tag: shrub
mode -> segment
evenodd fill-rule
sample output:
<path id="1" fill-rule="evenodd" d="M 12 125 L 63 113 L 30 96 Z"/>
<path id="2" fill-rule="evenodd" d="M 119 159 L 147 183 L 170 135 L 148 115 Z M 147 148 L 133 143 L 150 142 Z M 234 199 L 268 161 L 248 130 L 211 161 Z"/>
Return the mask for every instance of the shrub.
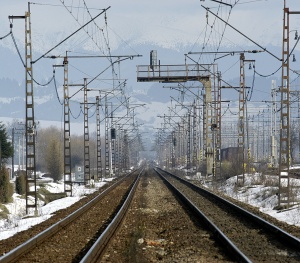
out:
<path id="1" fill-rule="evenodd" d="M 26 193 L 26 172 L 24 171 L 19 171 L 17 172 L 16 183 L 16 193 L 20 194 L 21 195 L 22 195 Z"/>
<path id="2" fill-rule="evenodd" d="M 9 174 L 4 165 L 3 164 L 0 170 L 0 202 L 3 203 L 7 203 L 11 201 L 12 201 L 13 189 L 13 185 L 10 183 L 9 178 Z"/>
<path id="3" fill-rule="evenodd" d="M 8 216 L 9 212 L 6 206 L 5 205 L 1 205 L 0 203 L 0 219 L 8 219 Z"/>

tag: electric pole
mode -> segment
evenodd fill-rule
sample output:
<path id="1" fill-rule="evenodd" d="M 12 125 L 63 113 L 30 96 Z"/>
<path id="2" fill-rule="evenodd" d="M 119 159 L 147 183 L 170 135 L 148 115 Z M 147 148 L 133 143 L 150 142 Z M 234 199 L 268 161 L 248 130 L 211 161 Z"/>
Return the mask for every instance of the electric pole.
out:
<path id="1" fill-rule="evenodd" d="M 291 201 L 291 193 L 290 174 L 289 172 L 291 163 L 290 148 L 290 89 L 289 66 L 289 59 L 290 55 L 289 42 L 289 15 L 296 14 L 300 15 L 300 11 L 296 11 L 292 12 L 286 6 L 286 1 L 284 1 L 283 33 L 282 60 L 282 74 L 280 91 L 281 95 L 281 108 L 280 115 L 281 119 L 280 134 L 280 143 L 279 166 L 279 182 L 278 205 L 281 206 L 290 206 Z"/>

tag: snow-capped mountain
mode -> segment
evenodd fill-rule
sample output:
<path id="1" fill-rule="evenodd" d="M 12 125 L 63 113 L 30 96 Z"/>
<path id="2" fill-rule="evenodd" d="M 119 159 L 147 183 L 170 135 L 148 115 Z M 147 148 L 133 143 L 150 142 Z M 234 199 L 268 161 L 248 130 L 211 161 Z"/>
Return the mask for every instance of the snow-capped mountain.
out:
<path id="1" fill-rule="evenodd" d="M 275 78 L 280 86 L 280 78 L 282 31 L 282 4 L 274 3 L 271 8 L 267 3 L 258 3 L 262 6 L 253 11 L 254 5 L 247 5 L 247 9 L 238 4 L 232 13 L 225 5 L 219 10 L 212 8 L 211 11 L 226 21 L 236 29 L 231 28 L 200 5 L 210 6 L 211 2 L 199 3 L 188 0 L 184 4 L 174 1 L 139 3 L 133 5 L 120 1 L 107 12 L 107 16 L 100 16 L 97 20 L 97 26 L 88 26 L 48 53 L 54 47 L 64 40 L 79 28 L 83 21 L 78 14 L 80 9 L 72 9 L 51 7 L 45 12 L 44 6 L 32 5 L 32 35 L 33 61 L 47 53 L 47 55 L 64 56 L 68 50 L 68 56 L 77 55 L 135 55 L 136 57 L 114 64 L 114 68 L 121 82 L 126 79 L 125 90 L 132 103 L 147 105 L 136 109 L 136 119 L 146 127 L 159 127 L 162 120 L 156 116 L 169 112 L 170 96 L 179 97 L 178 91 L 163 87 L 168 85 L 156 83 L 136 83 L 136 65 L 149 65 L 149 52 L 157 49 L 158 59 L 161 65 L 193 64 L 197 62 L 203 64 L 216 63 L 221 74 L 224 85 L 239 86 L 239 51 L 264 50 L 260 53 L 245 53 L 246 60 L 255 60 L 250 71 L 246 70 L 246 85 L 250 87 L 254 86 L 253 100 L 270 101 L 271 80 Z M 25 71 L 18 52 L 24 60 L 24 28 L 23 21 L 13 21 L 13 30 L 16 46 L 10 36 L 0 42 L 0 86 L 2 90 L 0 102 L 1 117 L 24 118 L 25 112 Z M 96 89 L 110 89 L 119 82 L 112 80 L 112 70 L 108 67 L 112 61 L 116 62 L 118 58 L 114 57 L 110 62 L 107 58 L 69 59 L 69 83 L 75 84 L 83 83 L 83 78 L 92 79 L 103 71 L 89 87 Z M 45 87 L 35 84 L 35 117 L 39 120 L 61 121 L 63 109 L 59 102 L 62 100 L 63 68 L 55 68 L 55 81 Z M 62 58 L 42 58 L 33 65 L 34 80 L 39 83 L 47 83 L 53 76 L 53 65 L 62 65 Z M 79 92 L 71 101 L 71 109 L 74 116 L 79 115 L 83 94 Z M 232 101 L 233 106 L 238 97 L 236 91 L 222 91 L 224 100 Z M 3 25 L 0 31 L 1 37 L 10 30 L 6 12 L 0 19 Z M 291 64 L 291 69 L 298 70 L 300 58 L 300 45 L 296 45 L 294 53 L 297 62 Z M 292 31 L 300 27 L 300 20 L 292 20 L 290 27 Z M 18 6 L 13 15 L 23 15 L 25 10 Z M 99 7 L 99 2 L 91 0 L 86 2 L 92 6 Z M 207 54 L 214 51 L 230 52 L 226 54 Z M 103 1 L 102 7 L 110 6 L 110 1 Z M 297 42 L 291 38 L 291 48 Z M 253 66 L 258 74 L 270 77 L 261 77 L 253 71 Z M 93 10 L 93 17 L 101 11 Z M 66 6 L 71 5 L 71 1 L 65 0 Z M 200 55 L 188 52 L 205 52 Z M 245 37 L 236 31 L 241 30 Z M 81 122 L 80 118 L 71 121 Z M 7 9 L 3 8 L 0 15 Z"/>

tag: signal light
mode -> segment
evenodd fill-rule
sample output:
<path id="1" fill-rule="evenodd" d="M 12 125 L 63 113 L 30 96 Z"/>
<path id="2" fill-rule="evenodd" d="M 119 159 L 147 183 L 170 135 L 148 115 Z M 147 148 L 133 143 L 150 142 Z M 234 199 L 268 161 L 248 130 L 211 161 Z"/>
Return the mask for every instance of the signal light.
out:
<path id="1" fill-rule="evenodd" d="M 116 139 L 116 132 L 115 128 L 112 128 L 111 131 L 111 139 Z"/>

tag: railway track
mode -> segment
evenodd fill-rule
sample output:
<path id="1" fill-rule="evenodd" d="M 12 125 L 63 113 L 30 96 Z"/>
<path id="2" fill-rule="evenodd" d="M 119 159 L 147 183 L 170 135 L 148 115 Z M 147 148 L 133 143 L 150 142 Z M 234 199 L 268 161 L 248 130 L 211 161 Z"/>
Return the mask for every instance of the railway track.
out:
<path id="1" fill-rule="evenodd" d="M 55 225 L 50 228 L 49 236 L 43 232 L 0 258 L 0 262 L 101 262 L 105 263 L 120 262 L 231 262 L 299 262 L 300 258 L 298 239 L 271 225 L 266 228 L 267 222 L 259 223 L 260 219 L 256 216 L 252 217 L 237 207 L 232 205 L 208 192 L 188 182 L 163 171 L 150 168 L 136 174 L 131 174 L 104 191 L 101 197 L 94 198 L 92 208 L 85 211 L 72 222 L 68 223 L 59 222 L 60 226 L 54 231 Z M 176 198 L 174 198 L 173 188 L 176 188 Z M 185 200 L 184 196 L 188 197 L 189 201 Z"/>
<path id="2" fill-rule="evenodd" d="M 182 201 L 192 209 L 196 214 L 201 215 L 203 222 L 208 225 L 222 243 L 228 248 L 238 261 L 251 262 L 300 262 L 300 239 L 293 236 L 253 214 L 202 188 L 194 185 L 189 182 L 160 169 L 156 169 L 157 173 L 166 181 L 170 188 L 176 191 Z"/>
<path id="3" fill-rule="evenodd" d="M 100 249 L 105 246 L 105 242 L 99 245 L 98 241 L 99 237 L 107 239 L 112 235 L 124 215 L 133 195 L 135 188 L 140 177 L 141 171 L 135 171 L 114 184 L 96 197 L 84 206 L 77 210 L 67 217 L 63 219 L 9 252 L 0 258 L 0 262 L 80 262 L 84 256 L 85 258 L 84 262 L 91 262 L 92 258 L 99 255 L 95 254 L 93 248 Z M 97 246 L 94 245 L 98 242 Z"/>
<path id="4" fill-rule="evenodd" d="M 153 169 L 146 169 L 139 183 L 131 206 L 115 236 L 111 239 L 105 252 L 101 258 L 101 263 L 130 262 L 202 262 L 214 263 L 217 262 L 233 262 L 233 258 L 228 253 L 221 244 L 216 243 L 211 232 L 207 228 L 200 224 L 196 217 L 177 200 L 174 195 L 159 176 L 155 173 Z"/>

